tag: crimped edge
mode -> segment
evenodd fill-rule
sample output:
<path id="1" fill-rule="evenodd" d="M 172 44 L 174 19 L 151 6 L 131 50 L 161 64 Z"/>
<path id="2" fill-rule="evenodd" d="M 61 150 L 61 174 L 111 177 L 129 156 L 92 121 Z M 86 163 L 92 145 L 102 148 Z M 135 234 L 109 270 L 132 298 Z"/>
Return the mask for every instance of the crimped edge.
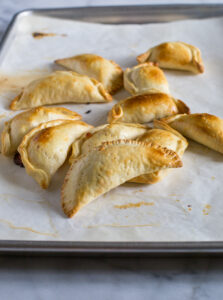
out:
<path id="1" fill-rule="evenodd" d="M 174 129 L 166 123 L 161 119 L 161 120 L 155 120 L 153 121 L 154 127 L 154 128 L 161 129 L 168 131 L 172 133 L 178 137 L 188 146 L 188 142 L 187 140 L 181 133 Z"/>
<path id="2" fill-rule="evenodd" d="M 135 95 L 137 92 L 135 85 L 133 84 L 129 77 L 129 73 L 133 70 L 131 69 L 134 69 L 134 67 L 132 68 L 126 68 L 126 70 L 124 72 L 123 81 L 124 85 L 124 89 L 130 93 L 130 94 Z"/>
<path id="3" fill-rule="evenodd" d="M 54 120 L 47 122 L 41 124 L 33 129 L 27 134 L 24 137 L 21 143 L 18 148 L 18 151 L 21 156 L 21 159 L 27 173 L 34 178 L 37 183 L 44 189 L 46 189 L 49 185 L 50 181 L 50 177 L 43 169 L 37 168 L 34 166 L 32 164 L 29 160 L 28 154 L 26 150 L 30 140 L 34 134 L 46 128 L 47 128 L 70 122 L 83 122 L 81 121 L 58 119 L 59 120 Z"/>
<path id="4" fill-rule="evenodd" d="M 106 100 L 105 102 L 111 102 L 113 99 L 111 95 L 107 92 L 102 84 L 102 83 L 95 79 L 87 76 L 86 75 L 82 75 L 82 76 L 86 76 L 86 77 L 90 78 L 91 82 L 97 86 L 99 93 L 103 96 L 104 100 Z M 90 101 L 88 102 L 94 103 L 98 102 L 102 102 L 104 101 Z M 79 74 L 78 72 L 77 74 Z"/>
<path id="5" fill-rule="evenodd" d="M 78 120 L 82 119 L 82 116 L 75 112 L 63 107 L 55 107 L 49 108 L 44 106 L 40 106 L 38 107 L 32 108 L 26 111 L 24 111 L 20 113 L 15 116 L 9 121 L 5 122 L 5 124 L 3 130 L 1 134 L 1 153 L 6 156 L 11 156 L 13 153 L 13 151 L 10 151 L 11 145 L 11 138 L 10 134 L 11 130 L 11 124 L 13 121 L 13 120 L 17 118 L 23 114 L 25 114 L 30 111 L 30 112 L 37 113 L 42 110 L 46 110 L 49 111 L 52 109 L 56 111 L 54 112 L 59 112 L 63 113 L 63 111 L 66 111 L 68 113 L 69 117 L 69 119 L 63 119 L 66 120 Z M 58 118 L 59 119 L 60 119 L 59 115 Z M 41 123 L 45 123 L 47 122 L 43 122 Z"/>
<path id="6" fill-rule="evenodd" d="M 172 156 L 177 158 L 176 163 L 174 166 L 175 168 L 182 167 L 183 165 L 182 161 L 177 153 L 165 147 L 163 147 L 159 145 L 152 142 L 142 142 L 134 140 L 128 139 L 120 139 L 118 140 L 105 142 L 100 145 L 100 146 L 93 148 L 94 151 L 102 151 L 106 149 L 108 147 L 114 145 L 127 145 L 125 144 L 153 147 L 154 149 L 162 151 L 168 155 L 174 155 Z M 80 209 L 82 206 L 81 204 L 77 204 L 75 208 L 71 210 L 67 211 L 65 206 L 66 206 L 64 202 L 64 194 L 65 186 L 72 171 L 74 166 L 79 160 L 77 158 L 72 164 L 65 177 L 64 182 L 61 189 L 61 205 L 64 212 L 69 218 L 73 217 Z M 87 152 L 86 154 L 82 154 L 81 157 L 85 157 L 89 154 Z"/>
<path id="7" fill-rule="evenodd" d="M 148 61 L 149 58 L 152 52 L 152 48 L 150 48 L 150 49 L 143 53 L 139 55 L 138 55 L 136 59 L 139 64 L 143 63 L 147 61 Z"/>
<path id="8" fill-rule="evenodd" d="M 151 129 L 151 127 L 147 125 L 140 124 L 134 123 L 129 123 L 115 122 L 117 123 L 104 124 L 97 127 L 95 127 L 91 129 L 87 132 L 85 133 L 72 144 L 71 150 L 71 154 L 69 160 L 69 164 L 72 164 L 73 161 L 77 159 L 81 154 L 81 148 L 83 144 L 86 140 L 90 138 L 95 134 L 100 131 L 102 131 L 106 128 L 109 128 L 113 126 L 122 125 L 128 127 L 132 127 L 143 128 L 147 130 Z M 91 137 L 86 137 L 87 134 L 91 133 Z"/>
<path id="9" fill-rule="evenodd" d="M 109 123 L 113 123 L 118 121 L 123 115 L 123 113 L 124 115 L 123 110 L 120 104 L 119 103 L 115 105 L 114 105 L 110 111 L 108 113 L 108 117 L 107 119 Z"/>
<path id="10" fill-rule="evenodd" d="M 95 54 L 94 55 L 99 57 L 113 64 L 118 72 L 114 78 L 111 82 L 108 88 L 104 89 L 111 95 L 113 95 L 114 94 L 123 87 L 123 71 L 121 67 L 118 64 L 111 60 L 109 60 L 105 58 Z M 65 68 L 66 69 L 73 71 L 72 69 L 66 66 L 64 66 L 63 61 L 66 60 L 70 59 L 74 59 L 77 57 L 75 56 L 71 56 L 71 57 L 60 59 L 58 59 L 54 60 L 54 63 Z M 80 73 L 77 72 L 79 75 Z M 98 81 L 98 82 L 102 83 L 99 81 Z M 86 74 L 85 76 L 87 76 Z M 75 72 L 77 71 L 74 71 Z"/>
<path id="11" fill-rule="evenodd" d="M 13 153 L 10 152 L 11 144 L 10 130 L 11 120 L 7 122 L 5 122 L 3 130 L 1 134 L 1 154 L 5 156 L 9 156 Z"/>
<path id="12" fill-rule="evenodd" d="M 189 114 L 184 113 L 186 114 L 177 114 L 167 117 L 160 119 L 160 121 L 162 121 L 168 124 L 182 117 L 182 116 L 186 116 Z"/>
<path id="13" fill-rule="evenodd" d="M 108 92 L 112 95 L 119 91 L 119 90 L 123 88 L 123 75 L 124 73 L 122 69 L 117 63 L 112 60 L 109 60 L 109 62 L 113 64 L 118 72 L 111 81 L 111 82 L 108 88 L 107 87 Z"/>
<path id="14" fill-rule="evenodd" d="M 174 101 L 176 105 L 178 110 L 178 114 L 182 114 L 186 113 L 184 114 L 189 114 L 191 113 L 190 109 L 183 101 L 179 99 L 175 99 L 173 98 Z"/>
<path id="15" fill-rule="evenodd" d="M 23 94 L 23 92 L 20 93 L 20 94 L 15 97 L 12 101 L 10 105 L 10 109 L 14 111 L 19 110 L 17 107 L 17 104 L 21 98 Z"/>

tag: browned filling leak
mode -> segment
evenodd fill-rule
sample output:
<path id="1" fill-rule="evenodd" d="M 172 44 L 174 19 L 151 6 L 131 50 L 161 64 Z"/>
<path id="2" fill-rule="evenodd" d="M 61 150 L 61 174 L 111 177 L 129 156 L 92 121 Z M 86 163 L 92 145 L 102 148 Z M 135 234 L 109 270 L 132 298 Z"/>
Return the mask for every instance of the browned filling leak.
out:
<path id="1" fill-rule="evenodd" d="M 16 152 L 13 159 L 14 163 L 19 166 L 23 168 L 24 168 L 24 166 L 22 162 L 20 153 L 17 151 Z"/>
<path id="2" fill-rule="evenodd" d="M 154 202 L 150 202 L 140 201 L 142 202 L 132 203 L 128 203 L 121 205 L 114 205 L 115 208 L 124 209 L 130 208 L 144 206 L 142 205 L 147 206 L 153 206 L 154 204 Z"/>
<path id="3" fill-rule="evenodd" d="M 43 37 L 56 36 L 63 36 L 63 37 L 67 36 L 66 34 L 62 34 L 48 33 L 34 32 L 32 34 L 33 38 L 38 39 L 45 38 Z"/>

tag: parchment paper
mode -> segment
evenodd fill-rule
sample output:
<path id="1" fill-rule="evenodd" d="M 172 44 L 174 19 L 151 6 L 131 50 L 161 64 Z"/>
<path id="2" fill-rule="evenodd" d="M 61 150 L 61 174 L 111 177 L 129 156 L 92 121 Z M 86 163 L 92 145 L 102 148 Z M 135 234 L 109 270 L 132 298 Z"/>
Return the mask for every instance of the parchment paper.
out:
<path id="1" fill-rule="evenodd" d="M 67 219 L 63 214 L 60 204 L 60 187 L 69 165 L 64 165 L 55 176 L 49 189 L 43 191 L 33 179 L 26 174 L 25 170 L 15 165 L 11 159 L 0 156 L 0 239 L 96 241 L 223 241 L 223 187 L 222 183 L 223 161 L 222 155 L 194 142 L 191 143 L 183 158 L 184 168 L 173 170 L 159 183 L 152 185 L 126 184 L 115 189 L 100 197 L 84 208 L 72 219 Z M 8 108 L 12 98 L 19 92 L 21 86 L 43 74 L 59 68 L 53 65 L 53 60 L 81 53 L 95 53 L 114 60 L 124 68 L 134 66 L 136 62 L 136 56 L 150 47 L 162 42 L 180 40 L 200 47 L 205 66 L 205 73 L 201 75 L 194 75 L 185 72 L 165 71 L 172 95 L 186 102 L 193 112 L 207 112 L 223 117 L 223 19 L 192 20 L 161 24 L 137 25 L 105 25 L 68 21 L 58 19 L 29 16 L 23 19 L 19 25 L 17 35 L 1 65 L 0 90 L 0 130 L 5 121 L 14 115 Z M 113 98 L 117 99 L 108 104 L 70 105 L 63 105 L 82 114 L 84 121 L 98 126 L 106 122 L 107 113 L 116 102 L 129 94 L 122 90 Z M 31 36 L 34 31 L 57 34 L 36 40 Z M 91 110 L 91 114 L 85 114 L 86 110 Z"/>

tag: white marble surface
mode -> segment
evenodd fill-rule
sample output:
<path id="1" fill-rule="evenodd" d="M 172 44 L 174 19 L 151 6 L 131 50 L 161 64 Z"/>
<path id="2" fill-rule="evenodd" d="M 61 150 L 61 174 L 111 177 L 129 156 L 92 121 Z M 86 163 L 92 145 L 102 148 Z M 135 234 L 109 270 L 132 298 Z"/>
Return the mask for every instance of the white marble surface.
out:
<path id="1" fill-rule="evenodd" d="M 151 299 L 155 300 L 160 299 L 170 300 L 181 299 L 201 300 L 210 299 L 221 299 L 223 291 L 222 283 L 223 279 L 223 259 L 185 259 L 119 258 L 93 258 L 51 257 L 7 257 L 1 256 L 0 261 L 0 300 L 18 299 L 16 300 L 33 299 L 55 299 L 91 299 L 104 300 L 111 299 L 128 300 L 135 299 L 139 300 L 144 299 Z M 20 10 L 29 8 L 96 5 L 103 5 L 161 3 L 169 3 L 170 0 L 149 1 L 143 0 L 134 1 L 132 0 L 80 0 L 76 1 L 68 0 L 38 0 L 34 1 L 26 0 L 0 0 L 0 38 L 13 14 Z M 215 3 L 223 3 L 223 1 L 196 1 L 188 0 L 187 3 Z M 171 3 L 186 3 L 186 1 L 172 0 Z"/>

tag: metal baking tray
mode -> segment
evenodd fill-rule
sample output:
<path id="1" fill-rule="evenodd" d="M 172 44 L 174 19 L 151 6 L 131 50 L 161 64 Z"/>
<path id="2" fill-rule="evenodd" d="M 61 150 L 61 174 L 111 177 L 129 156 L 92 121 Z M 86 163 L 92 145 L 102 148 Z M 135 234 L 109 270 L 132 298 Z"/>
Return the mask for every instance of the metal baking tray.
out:
<path id="1" fill-rule="evenodd" d="M 84 7 L 75 8 L 43 9 L 33 9 L 21 11 L 14 16 L 5 33 L 0 44 L 0 60 L 4 58 L 4 53 L 6 53 L 11 41 L 16 37 L 17 30 L 21 20 L 31 15 L 35 15 L 90 22 L 113 24 L 129 24 L 133 23 L 138 24 L 148 23 L 167 22 L 171 21 L 196 18 L 197 19 L 223 16 L 223 4 L 214 4 L 200 5 L 196 4 L 194 5 L 153 5 L 131 6 Z M 48 254 L 93 255 L 140 255 L 144 254 L 153 255 L 208 255 L 223 255 L 223 242 L 78 242 L 42 241 L 0 240 L 0 254 Z"/>

